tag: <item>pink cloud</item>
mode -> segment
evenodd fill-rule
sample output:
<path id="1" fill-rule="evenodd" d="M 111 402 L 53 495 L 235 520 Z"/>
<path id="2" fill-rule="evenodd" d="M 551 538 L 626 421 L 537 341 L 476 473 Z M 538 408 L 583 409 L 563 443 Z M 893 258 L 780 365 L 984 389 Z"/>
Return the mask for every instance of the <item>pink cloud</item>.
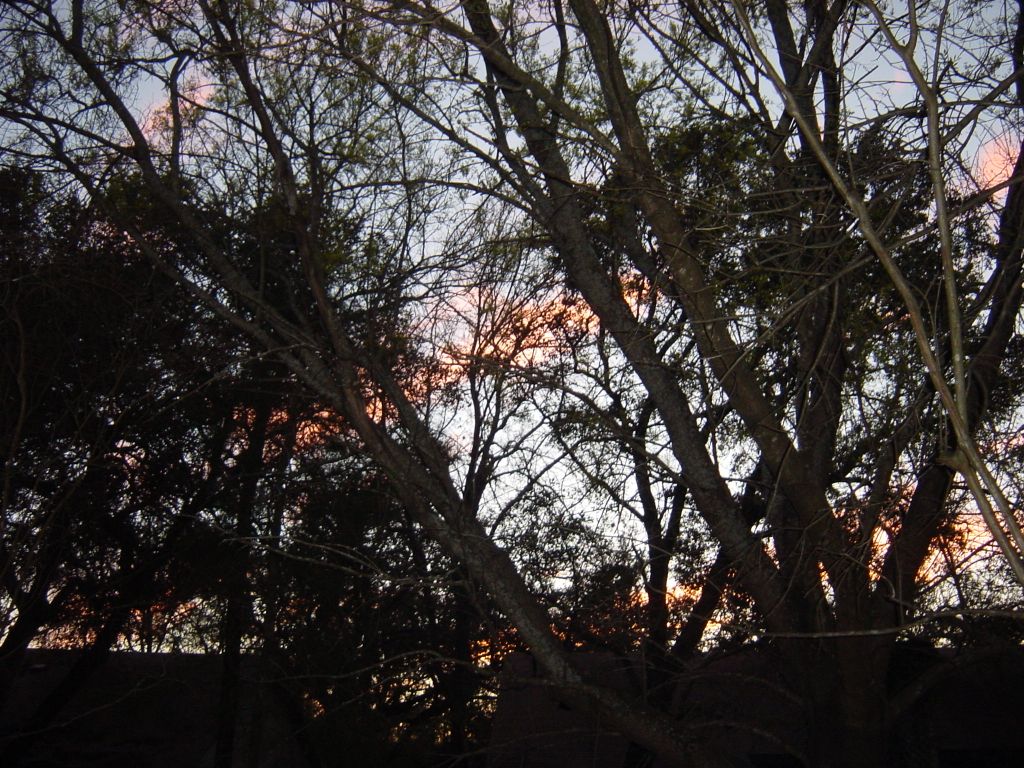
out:
<path id="1" fill-rule="evenodd" d="M 1007 181 L 1012 173 L 1020 151 L 1020 141 L 1015 137 L 1008 134 L 1002 134 L 985 143 L 978 152 L 975 163 L 977 182 L 982 189 L 986 189 L 997 186 Z"/>

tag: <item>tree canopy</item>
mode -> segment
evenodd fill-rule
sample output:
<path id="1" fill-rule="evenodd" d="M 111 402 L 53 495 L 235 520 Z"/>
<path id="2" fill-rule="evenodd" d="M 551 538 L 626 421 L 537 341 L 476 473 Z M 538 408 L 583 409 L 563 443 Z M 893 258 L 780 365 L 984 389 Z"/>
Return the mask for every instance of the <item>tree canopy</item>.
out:
<path id="1" fill-rule="evenodd" d="M 711 651 L 747 645 L 766 649 L 809 724 L 805 737 L 784 747 L 809 765 L 892 765 L 909 688 L 895 689 L 900 644 L 912 639 L 966 649 L 982 640 L 1019 644 L 1024 558 L 1021 512 L 1021 312 L 1024 239 L 1024 4 L 960 2 L 617 2 L 291 2 L 12 0 L 0 12 L 6 331 L 2 558 L 8 645 L 19 648 L 68 606 L 76 621 L 113 615 L 71 599 L 79 579 L 135 578 L 132 607 L 145 612 L 180 588 L 183 601 L 218 608 L 219 647 L 228 658 L 256 640 L 297 669 L 327 634 L 351 643 L 364 671 L 316 693 L 320 703 L 374 688 L 376 713 L 391 710 L 445 710 L 450 744 L 459 750 L 481 658 L 525 646 L 567 705 L 595 714 L 647 752 L 683 764 L 703 760 L 701 715 L 681 721 L 673 680 Z M 582 647 L 643 654 L 647 686 L 642 703 L 584 681 L 570 651 Z M 393 673 L 409 690 L 389 693 L 370 669 L 428 647 L 446 659 L 427 685 L 410 666 Z M 186 540 L 232 551 L 210 575 L 173 570 Z M 371 635 L 384 609 L 417 636 Z M 317 637 L 297 642 L 315 612 Z"/>

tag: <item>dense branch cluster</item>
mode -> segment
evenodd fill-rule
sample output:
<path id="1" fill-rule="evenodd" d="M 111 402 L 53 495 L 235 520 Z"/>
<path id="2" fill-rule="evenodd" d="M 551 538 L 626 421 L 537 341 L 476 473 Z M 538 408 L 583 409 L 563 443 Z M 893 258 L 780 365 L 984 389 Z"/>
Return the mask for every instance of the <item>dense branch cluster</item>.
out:
<path id="1" fill-rule="evenodd" d="M 0 535 L 0 690 L 34 637 L 73 643 L 206 647 L 236 659 L 258 649 L 294 676 L 328 681 L 291 691 L 315 716 L 357 700 L 387 739 L 465 752 L 487 707 L 485 671 L 511 649 L 528 649 L 565 704 L 598 717 L 644 752 L 685 765 L 713 764 L 716 714 L 686 702 L 681 681 L 727 650 L 754 649 L 770 657 L 776 684 L 806 717 L 806 732 L 772 737 L 808 765 L 896 765 L 920 678 L 902 685 L 901 651 L 909 642 L 968 651 L 980 644 L 1019 645 L 1023 560 L 1020 309 L 1024 250 L 1024 3 L 727 0 L 660 2 L 298 2 L 11 0 L 0 10 L 0 144 L 3 148 L 4 466 Z M 645 675 L 641 701 L 584 680 L 572 650 L 639 654 Z M 204 546 L 224 553 L 209 574 L 189 565 Z M 327 664 L 329 637 L 346 649 L 349 667 Z"/>

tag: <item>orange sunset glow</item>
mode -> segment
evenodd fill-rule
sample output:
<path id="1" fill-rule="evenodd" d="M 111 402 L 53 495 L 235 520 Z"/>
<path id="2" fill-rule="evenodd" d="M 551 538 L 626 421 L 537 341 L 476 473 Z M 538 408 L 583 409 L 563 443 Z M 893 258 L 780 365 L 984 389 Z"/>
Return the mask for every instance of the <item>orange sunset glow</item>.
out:
<path id="1" fill-rule="evenodd" d="M 976 175 L 979 186 L 984 189 L 995 187 L 1006 183 L 1011 176 L 1019 155 L 1021 144 L 1020 140 L 1010 134 L 1003 134 L 986 142 L 978 153 L 976 163 Z"/>
<path id="2" fill-rule="evenodd" d="M 540 299 L 525 299 L 492 293 L 485 295 L 473 288 L 449 300 L 449 314 L 461 327 L 454 341 L 445 348 L 441 362 L 458 372 L 474 364 L 488 363 L 510 368 L 528 368 L 540 365 L 565 349 L 566 339 L 597 335 L 601 322 L 588 304 L 580 297 L 562 293 Z M 652 298 L 652 290 L 646 279 L 635 273 L 625 281 L 623 298 L 637 317 Z"/>

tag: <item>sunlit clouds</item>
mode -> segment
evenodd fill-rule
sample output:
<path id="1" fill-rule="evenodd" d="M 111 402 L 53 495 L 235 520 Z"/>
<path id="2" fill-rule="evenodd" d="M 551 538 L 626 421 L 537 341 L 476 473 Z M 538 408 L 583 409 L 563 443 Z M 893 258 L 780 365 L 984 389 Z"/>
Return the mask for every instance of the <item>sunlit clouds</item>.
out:
<path id="1" fill-rule="evenodd" d="M 992 189 L 1005 184 L 1011 178 L 1020 150 L 1020 140 L 1008 133 L 1004 133 L 984 143 L 976 156 L 976 180 L 981 189 Z"/>

